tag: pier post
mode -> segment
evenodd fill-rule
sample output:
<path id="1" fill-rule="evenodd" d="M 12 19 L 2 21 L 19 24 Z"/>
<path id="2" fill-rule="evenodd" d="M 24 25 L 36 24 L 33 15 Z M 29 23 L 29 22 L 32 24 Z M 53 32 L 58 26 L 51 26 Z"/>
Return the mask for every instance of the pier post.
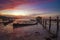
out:
<path id="1" fill-rule="evenodd" d="M 51 25 L 51 20 L 52 20 L 50 16 L 49 19 L 49 31 L 50 33 Z"/>

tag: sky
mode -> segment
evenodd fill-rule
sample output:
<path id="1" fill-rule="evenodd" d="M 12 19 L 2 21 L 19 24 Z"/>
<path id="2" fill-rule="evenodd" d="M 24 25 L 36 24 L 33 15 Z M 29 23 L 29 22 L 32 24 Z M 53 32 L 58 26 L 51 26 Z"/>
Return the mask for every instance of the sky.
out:
<path id="1" fill-rule="evenodd" d="M 18 14 L 23 15 L 28 15 L 41 14 L 60 14 L 60 0 L 0 0 L 0 14 L 5 14 L 12 15 L 10 14 L 15 15 L 20 15 Z"/>

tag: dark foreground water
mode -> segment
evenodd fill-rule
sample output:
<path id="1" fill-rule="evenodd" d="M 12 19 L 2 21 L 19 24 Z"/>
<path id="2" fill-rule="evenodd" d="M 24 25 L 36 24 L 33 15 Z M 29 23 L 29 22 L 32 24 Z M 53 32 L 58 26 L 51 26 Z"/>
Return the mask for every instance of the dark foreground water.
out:
<path id="1" fill-rule="evenodd" d="M 49 35 L 48 32 L 42 27 L 42 25 L 38 24 L 37 25 L 24 26 L 24 27 L 20 27 L 13 29 L 13 23 L 11 23 L 7 25 L 8 26 L 0 25 L 0 40 L 50 40 L 50 39 L 48 39 L 49 38 Z M 55 26 L 54 25 L 52 29 L 55 30 Z M 14 21 L 15 24 L 17 21 Z M 55 39 L 52 39 L 52 40 L 55 40 Z M 58 38 L 58 40 L 60 39 Z M 19 22 L 19 21 L 18 21 Z M 53 24 L 52 24 L 53 25 Z M 48 26 L 48 25 L 47 26 Z M 47 27 L 48 28 L 48 27 Z"/>

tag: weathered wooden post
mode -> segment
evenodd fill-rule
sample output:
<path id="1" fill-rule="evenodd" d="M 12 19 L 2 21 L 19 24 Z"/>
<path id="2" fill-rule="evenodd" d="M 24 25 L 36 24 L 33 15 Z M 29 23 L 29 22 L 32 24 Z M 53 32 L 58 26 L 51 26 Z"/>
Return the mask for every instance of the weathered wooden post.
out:
<path id="1" fill-rule="evenodd" d="M 43 24 L 43 18 L 42 20 L 42 26 Z"/>
<path id="2" fill-rule="evenodd" d="M 56 40 L 57 40 L 59 32 L 59 17 L 57 15 L 57 21 L 56 19 L 57 25 L 56 36 L 57 37 Z"/>
<path id="3" fill-rule="evenodd" d="M 52 20 L 50 16 L 49 19 L 49 31 L 50 33 L 51 25 L 51 20 Z"/>

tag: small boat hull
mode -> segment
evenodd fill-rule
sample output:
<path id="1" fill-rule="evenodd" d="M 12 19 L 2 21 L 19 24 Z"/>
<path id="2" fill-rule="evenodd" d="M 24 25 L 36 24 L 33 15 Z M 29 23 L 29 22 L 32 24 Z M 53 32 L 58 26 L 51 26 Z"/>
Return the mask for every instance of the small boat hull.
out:
<path id="1" fill-rule="evenodd" d="M 13 24 L 13 28 L 24 27 L 25 26 L 36 25 L 37 23 L 33 24 Z"/>

